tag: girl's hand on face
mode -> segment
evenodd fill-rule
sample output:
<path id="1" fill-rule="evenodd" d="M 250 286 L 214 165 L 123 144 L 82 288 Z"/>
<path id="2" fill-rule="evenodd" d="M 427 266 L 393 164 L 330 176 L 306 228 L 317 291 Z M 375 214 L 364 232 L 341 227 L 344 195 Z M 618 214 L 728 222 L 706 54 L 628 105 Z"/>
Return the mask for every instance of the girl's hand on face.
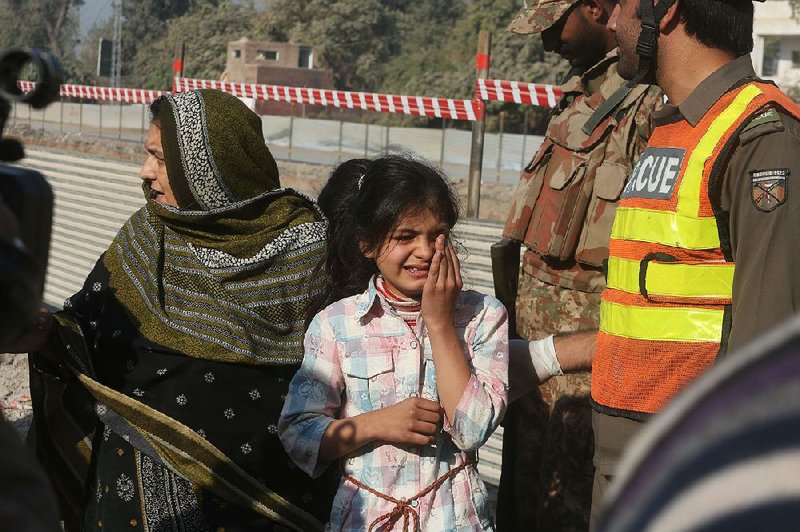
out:
<path id="1" fill-rule="evenodd" d="M 404 400 L 394 405 L 382 409 L 376 412 L 380 416 L 377 421 L 381 425 L 378 429 L 379 440 L 395 444 L 429 445 L 435 442 L 435 437 L 442 421 L 443 411 L 441 405 L 437 402 L 422 398 L 412 397 Z"/>
<path id="2" fill-rule="evenodd" d="M 434 257 L 423 289 L 421 314 L 428 328 L 454 325 L 454 309 L 456 299 L 463 286 L 461 277 L 459 260 L 450 240 L 444 235 L 439 235 L 436 240 Z"/>

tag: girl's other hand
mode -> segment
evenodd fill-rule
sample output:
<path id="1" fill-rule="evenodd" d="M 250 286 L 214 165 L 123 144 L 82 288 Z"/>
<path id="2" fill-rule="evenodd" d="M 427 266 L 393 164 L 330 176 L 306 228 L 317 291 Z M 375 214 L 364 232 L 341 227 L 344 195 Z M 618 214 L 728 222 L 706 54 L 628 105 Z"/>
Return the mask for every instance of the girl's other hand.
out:
<path id="1" fill-rule="evenodd" d="M 422 398 L 412 397 L 398 403 L 375 412 L 379 417 L 376 421 L 380 424 L 377 432 L 379 440 L 395 444 L 426 445 L 434 443 L 436 434 L 442 422 L 443 412 L 441 405 L 437 402 Z"/>
<path id="2" fill-rule="evenodd" d="M 454 322 L 454 309 L 456 299 L 463 286 L 461 277 L 459 260 L 450 240 L 444 235 L 439 235 L 436 240 L 434 257 L 423 289 L 421 313 L 426 324 L 430 329 L 443 326 L 452 326 Z"/>

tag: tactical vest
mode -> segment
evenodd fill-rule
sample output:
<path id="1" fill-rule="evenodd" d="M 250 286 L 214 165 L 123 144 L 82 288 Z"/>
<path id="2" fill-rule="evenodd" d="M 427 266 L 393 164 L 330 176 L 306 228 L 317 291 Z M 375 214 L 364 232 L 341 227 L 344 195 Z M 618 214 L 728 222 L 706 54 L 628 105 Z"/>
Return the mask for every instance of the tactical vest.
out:
<path id="1" fill-rule="evenodd" d="M 597 411 L 638 419 L 657 411 L 678 392 L 710 367 L 725 348 L 730 327 L 732 288 L 735 267 L 730 246 L 727 216 L 719 210 L 719 196 L 727 163 L 743 128 L 767 105 L 780 108 L 798 117 L 798 108 L 773 85 L 751 81 L 723 95 L 694 128 L 684 119 L 656 127 L 622 194 L 611 233 L 607 288 L 602 294 L 600 326 L 592 367 L 592 400 Z"/>
<path id="2" fill-rule="evenodd" d="M 614 211 L 631 165 L 630 141 L 637 134 L 634 116 L 649 89 L 646 85 L 628 89 L 616 72 L 616 61 L 612 60 L 606 68 L 614 70 L 598 92 L 592 95 L 578 94 L 573 101 L 564 100 L 550 121 L 544 141 L 534 158 L 524 170 L 504 232 L 504 236 L 524 243 L 533 253 L 526 253 L 525 267 L 550 271 L 537 278 L 550 282 L 546 275 L 553 273 L 549 265 L 580 263 L 594 270 L 600 286 L 579 285 L 566 275 L 560 276 L 557 285 L 585 291 L 602 291 L 602 267 L 607 257 L 609 235 L 614 216 Z"/>

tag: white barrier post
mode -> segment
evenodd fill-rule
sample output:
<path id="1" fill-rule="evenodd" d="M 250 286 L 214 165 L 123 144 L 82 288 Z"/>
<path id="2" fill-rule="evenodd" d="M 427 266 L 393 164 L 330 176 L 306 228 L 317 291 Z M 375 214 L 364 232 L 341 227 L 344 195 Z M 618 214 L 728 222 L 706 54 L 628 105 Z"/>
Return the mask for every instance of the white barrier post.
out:
<path id="1" fill-rule="evenodd" d="M 479 214 L 481 176 L 483 160 L 485 127 L 485 101 L 478 99 L 476 107 L 476 119 L 473 125 L 468 188 L 467 217 L 478 218 Z M 491 42 L 491 33 L 485 30 L 481 30 L 479 37 L 478 51 L 476 57 L 476 78 L 488 78 Z"/>

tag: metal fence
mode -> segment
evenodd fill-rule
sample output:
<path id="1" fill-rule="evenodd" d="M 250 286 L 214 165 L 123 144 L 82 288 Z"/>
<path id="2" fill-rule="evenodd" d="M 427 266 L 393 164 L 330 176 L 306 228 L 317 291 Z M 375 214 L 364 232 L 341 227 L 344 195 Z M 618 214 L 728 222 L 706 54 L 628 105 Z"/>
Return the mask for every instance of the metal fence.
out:
<path id="1" fill-rule="evenodd" d="M 264 136 L 275 157 L 282 160 L 322 164 L 332 164 L 355 157 L 367 157 L 388 152 L 414 152 L 439 165 L 454 179 L 467 179 L 471 146 L 471 132 L 449 127 L 435 128 L 395 127 L 339 120 L 265 115 L 262 119 Z M 148 105 L 120 103 L 82 103 L 56 102 L 44 110 L 35 110 L 24 104 L 14 104 L 10 120 L 12 125 L 27 125 L 34 129 L 141 143 L 148 125 Z M 542 136 L 503 133 L 486 133 L 484 144 L 483 182 L 516 183 L 521 170 L 542 142 Z"/>

